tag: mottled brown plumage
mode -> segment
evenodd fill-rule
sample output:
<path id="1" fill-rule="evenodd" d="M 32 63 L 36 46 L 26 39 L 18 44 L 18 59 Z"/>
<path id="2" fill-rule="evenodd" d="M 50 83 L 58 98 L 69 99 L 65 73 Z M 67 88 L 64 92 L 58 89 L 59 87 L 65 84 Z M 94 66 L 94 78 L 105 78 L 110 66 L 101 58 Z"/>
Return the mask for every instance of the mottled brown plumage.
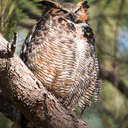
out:
<path id="1" fill-rule="evenodd" d="M 95 41 L 93 33 L 87 22 L 87 17 L 86 12 L 89 4 L 85 1 L 78 4 L 75 8 L 70 10 L 62 7 L 57 3 L 50 1 L 43 1 L 39 2 L 50 9 L 42 16 L 40 20 L 33 28 L 26 40 L 23 46 L 21 53 L 21 57 L 26 64 L 31 70 L 35 75 L 52 94 L 55 95 L 64 106 L 69 109 L 72 109 L 77 106 L 81 107 L 81 111 L 83 111 L 85 107 L 90 105 L 93 100 L 97 100 L 100 91 L 101 85 L 98 79 L 98 75 L 99 69 L 98 62 L 96 57 L 95 48 Z"/>

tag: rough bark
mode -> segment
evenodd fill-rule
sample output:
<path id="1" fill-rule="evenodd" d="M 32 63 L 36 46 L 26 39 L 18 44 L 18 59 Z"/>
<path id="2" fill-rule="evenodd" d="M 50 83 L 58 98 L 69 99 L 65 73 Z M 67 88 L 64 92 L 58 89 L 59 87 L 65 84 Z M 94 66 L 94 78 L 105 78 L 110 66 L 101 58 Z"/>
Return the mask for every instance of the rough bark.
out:
<path id="1" fill-rule="evenodd" d="M 15 53 L 13 57 L 10 51 L 8 50 L 7 45 L 8 42 L 0 35 L 0 88 L 1 88 L 4 95 L 10 100 L 13 105 L 21 111 L 24 115 L 33 125 L 34 126 L 40 128 L 89 128 L 85 122 L 77 118 L 59 104 L 56 98 L 49 93 L 40 82 L 40 81 L 36 79 L 32 72 L 28 69 L 22 61 Z"/>

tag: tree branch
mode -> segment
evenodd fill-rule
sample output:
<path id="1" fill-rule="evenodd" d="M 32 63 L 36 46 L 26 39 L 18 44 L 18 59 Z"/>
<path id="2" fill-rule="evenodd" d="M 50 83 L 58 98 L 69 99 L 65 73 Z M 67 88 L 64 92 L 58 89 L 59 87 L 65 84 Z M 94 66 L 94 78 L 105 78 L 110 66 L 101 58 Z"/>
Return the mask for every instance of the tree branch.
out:
<path id="1" fill-rule="evenodd" d="M 19 26 L 20 26 L 27 29 L 31 29 L 32 28 L 34 24 L 29 24 L 21 22 L 20 21 Z"/>
<path id="2" fill-rule="evenodd" d="M 10 58 L 4 57 L 4 56 L 0 58 L 0 87 L 5 95 L 11 100 L 12 104 L 22 112 L 26 118 L 27 119 L 33 124 L 33 126 L 40 128 L 89 128 L 89 126 L 83 121 L 79 119 L 78 119 L 74 116 L 68 111 L 59 104 L 56 98 L 51 95 L 44 87 L 40 82 L 40 81 L 36 79 L 32 72 L 28 69 L 18 56 L 14 54 L 14 57 Z M 0 34 L 0 43 L 1 41 L 0 50 L 0 54 L 3 50 L 4 51 L 8 53 L 7 48 L 7 42 Z"/>
<path id="3" fill-rule="evenodd" d="M 113 78 L 116 76 L 114 76 L 115 74 L 111 71 L 104 70 L 106 69 L 102 67 L 101 69 L 100 76 L 101 78 L 109 81 L 114 85 L 115 82 Z M 118 86 L 114 86 L 117 87 L 118 90 L 128 98 L 128 88 L 123 81 L 119 79 L 117 82 L 118 82 Z"/>

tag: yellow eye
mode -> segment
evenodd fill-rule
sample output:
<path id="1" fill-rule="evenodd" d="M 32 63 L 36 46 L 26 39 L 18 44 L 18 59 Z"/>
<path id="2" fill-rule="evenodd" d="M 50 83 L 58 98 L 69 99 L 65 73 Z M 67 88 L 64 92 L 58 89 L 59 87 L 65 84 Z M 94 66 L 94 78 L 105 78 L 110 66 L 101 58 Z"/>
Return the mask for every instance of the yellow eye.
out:
<path id="1" fill-rule="evenodd" d="M 77 12 L 77 16 L 78 16 L 80 21 L 85 21 L 89 18 L 88 17 L 86 13 L 86 9 L 82 8 Z"/>

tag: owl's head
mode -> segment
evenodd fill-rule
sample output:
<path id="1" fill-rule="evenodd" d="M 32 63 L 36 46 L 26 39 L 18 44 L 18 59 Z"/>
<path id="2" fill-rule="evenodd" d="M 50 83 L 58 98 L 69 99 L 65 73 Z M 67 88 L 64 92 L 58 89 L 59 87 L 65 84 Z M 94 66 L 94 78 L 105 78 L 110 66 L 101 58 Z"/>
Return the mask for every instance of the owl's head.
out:
<path id="1" fill-rule="evenodd" d="M 86 21 L 87 21 L 88 18 L 87 13 L 86 13 L 89 7 L 88 2 L 86 1 L 79 2 L 78 4 L 64 3 L 61 5 L 59 3 L 49 0 L 42 0 L 44 1 L 40 1 L 39 4 L 43 5 L 47 10 L 48 11 L 50 11 L 52 15 L 57 16 L 61 16 L 66 18 L 67 19 L 72 21 L 73 22 L 78 23 L 82 23 Z"/>

